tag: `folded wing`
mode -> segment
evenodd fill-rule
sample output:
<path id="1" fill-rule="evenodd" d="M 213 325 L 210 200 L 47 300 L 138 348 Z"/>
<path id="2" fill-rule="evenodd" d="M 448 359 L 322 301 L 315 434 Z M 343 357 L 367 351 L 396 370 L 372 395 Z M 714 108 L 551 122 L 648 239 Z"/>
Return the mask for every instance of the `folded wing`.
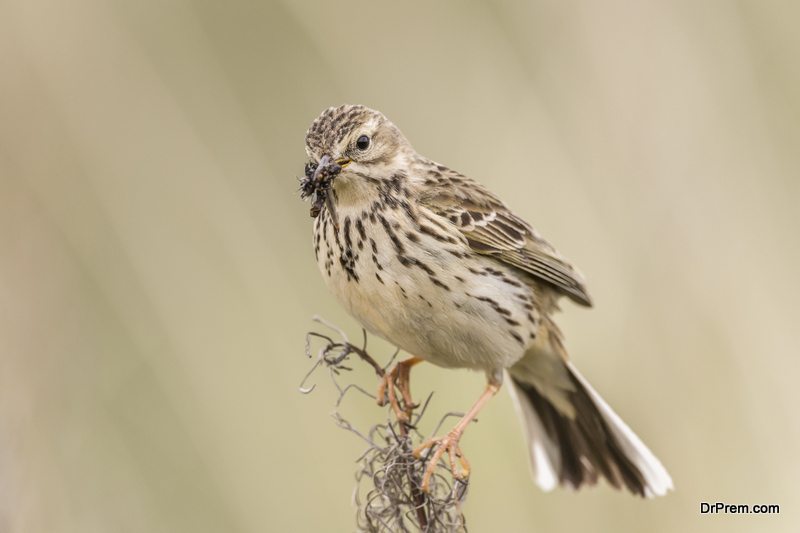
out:
<path id="1" fill-rule="evenodd" d="M 526 222 L 514 214 L 495 196 L 476 182 L 449 170 L 448 175 L 437 187 L 430 188 L 420 200 L 426 206 L 458 227 L 473 250 L 492 257 L 551 285 L 581 305 L 591 306 L 592 302 L 581 275 L 544 239 Z"/>

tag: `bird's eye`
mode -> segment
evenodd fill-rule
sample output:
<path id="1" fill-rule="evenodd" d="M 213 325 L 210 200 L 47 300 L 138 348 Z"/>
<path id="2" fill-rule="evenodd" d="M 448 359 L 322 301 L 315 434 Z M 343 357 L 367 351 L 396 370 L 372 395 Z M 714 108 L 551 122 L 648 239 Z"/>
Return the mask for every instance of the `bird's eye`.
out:
<path id="1" fill-rule="evenodd" d="M 356 143 L 356 147 L 360 150 L 365 150 L 369 147 L 370 143 L 370 138 L 366 135 L 362 135 L 357 139 Z"/>

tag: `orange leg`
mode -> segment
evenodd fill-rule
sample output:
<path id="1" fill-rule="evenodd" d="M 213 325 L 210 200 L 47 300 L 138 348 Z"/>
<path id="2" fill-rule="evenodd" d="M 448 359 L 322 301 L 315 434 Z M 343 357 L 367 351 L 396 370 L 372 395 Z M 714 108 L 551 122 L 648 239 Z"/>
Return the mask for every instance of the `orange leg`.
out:
<path id="1" fill-rule="evenodd" d="M 418 459 L 426 449 L 436 448 L 428 461 L 428 465 L 423 475 L 421 488 L 424 492 L 428 491 L 431 478 L 441 457 L 447 452 L 452 475 L 457 479 L 467 479 L 470 472 L 470 466 L 459 446 L 459 441 L 466 427 L 473 421 L 484 406 L 499 390 L 501 384 L 490 381 L 484 391 L 466 415 L 462 417 L 456 425 L 446 436 L 428 439 L 412 452 Z M 457 471 L 455 461 L 456 456 L 459 460 L 462 469 Z"/>
<path id="2" fill-rule="evenodd" d="M 411 413 L 416 406 L 413 402 L 410 390 L 410 368 L 423 361 L 423 359 L 416 357 L 412 357 L 396 364 L 393 369 L 386 373 L 380 383 L 377 394 L 378 401 L 378 405 L 382 406 L 386 404 L 387 398 L 398 420 L 406 423 L 410 421 Z M 395 389 L 395 386 L 400 391 L 402 399 L 402 407 L 398 400 Z"/>

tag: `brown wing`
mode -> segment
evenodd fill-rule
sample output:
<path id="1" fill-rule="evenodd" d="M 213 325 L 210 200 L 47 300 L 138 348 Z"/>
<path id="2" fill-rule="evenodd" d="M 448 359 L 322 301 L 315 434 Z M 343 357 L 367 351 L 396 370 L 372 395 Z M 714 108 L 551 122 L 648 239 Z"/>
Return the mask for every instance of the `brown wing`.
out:
<path id="1" fill-rule="evenodd" d="M 554 286 L 580 305 L 591 306 L 592 302 L 580 274 L 545 240 L 527 223 L 512 212 L 493 194 L 474 181 L 451 171 L 445 174 L 436 185 L 420 198 L 421 202 L 434 212 L 448 219 L 459 228 L 474 251 L 491 256 Z"/>

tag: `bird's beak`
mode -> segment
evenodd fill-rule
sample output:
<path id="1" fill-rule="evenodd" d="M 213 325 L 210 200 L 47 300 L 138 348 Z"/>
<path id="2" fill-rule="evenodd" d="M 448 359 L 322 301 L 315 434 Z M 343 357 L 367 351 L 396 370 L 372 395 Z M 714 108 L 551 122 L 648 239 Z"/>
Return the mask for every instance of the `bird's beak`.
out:
<path id="1" fill-rule="evenodd" d="M 320 159 L 318 164 L 313 174 L 312 179 L 313 183 L 318 184 L 324 180 L 335 176 L 341 169 L 332 159 L 329 155 L 323 155 Z"/>
<path id="2" fill-rule="evenodd" d="M 333 180 L 341 171 L 341 170 L 350 164 L 351 160 L 344 158 L 339 158 L 334 161 L 330 155 L 323 155 L 320 159 L 317 167 L 313 175 L 313 180 L 316 184 L 325 179 Z"/>
<path id="3" fill-rule="evenodd" d="M 338 227 L 338 220 L 335 209 L 332 194 L 329 189 L 332 182 L 345 166 L 346 167 L 351 161 L 345 158 L 340 158 L 334 161 L 329 155 L 323 155 L 312 177 L 312 182 L 318 186 L 323 182 L 328 182 L 324 188 L 321 189 L 325 191 L 325 204 L 331 215 L 334 226 Z"/>

